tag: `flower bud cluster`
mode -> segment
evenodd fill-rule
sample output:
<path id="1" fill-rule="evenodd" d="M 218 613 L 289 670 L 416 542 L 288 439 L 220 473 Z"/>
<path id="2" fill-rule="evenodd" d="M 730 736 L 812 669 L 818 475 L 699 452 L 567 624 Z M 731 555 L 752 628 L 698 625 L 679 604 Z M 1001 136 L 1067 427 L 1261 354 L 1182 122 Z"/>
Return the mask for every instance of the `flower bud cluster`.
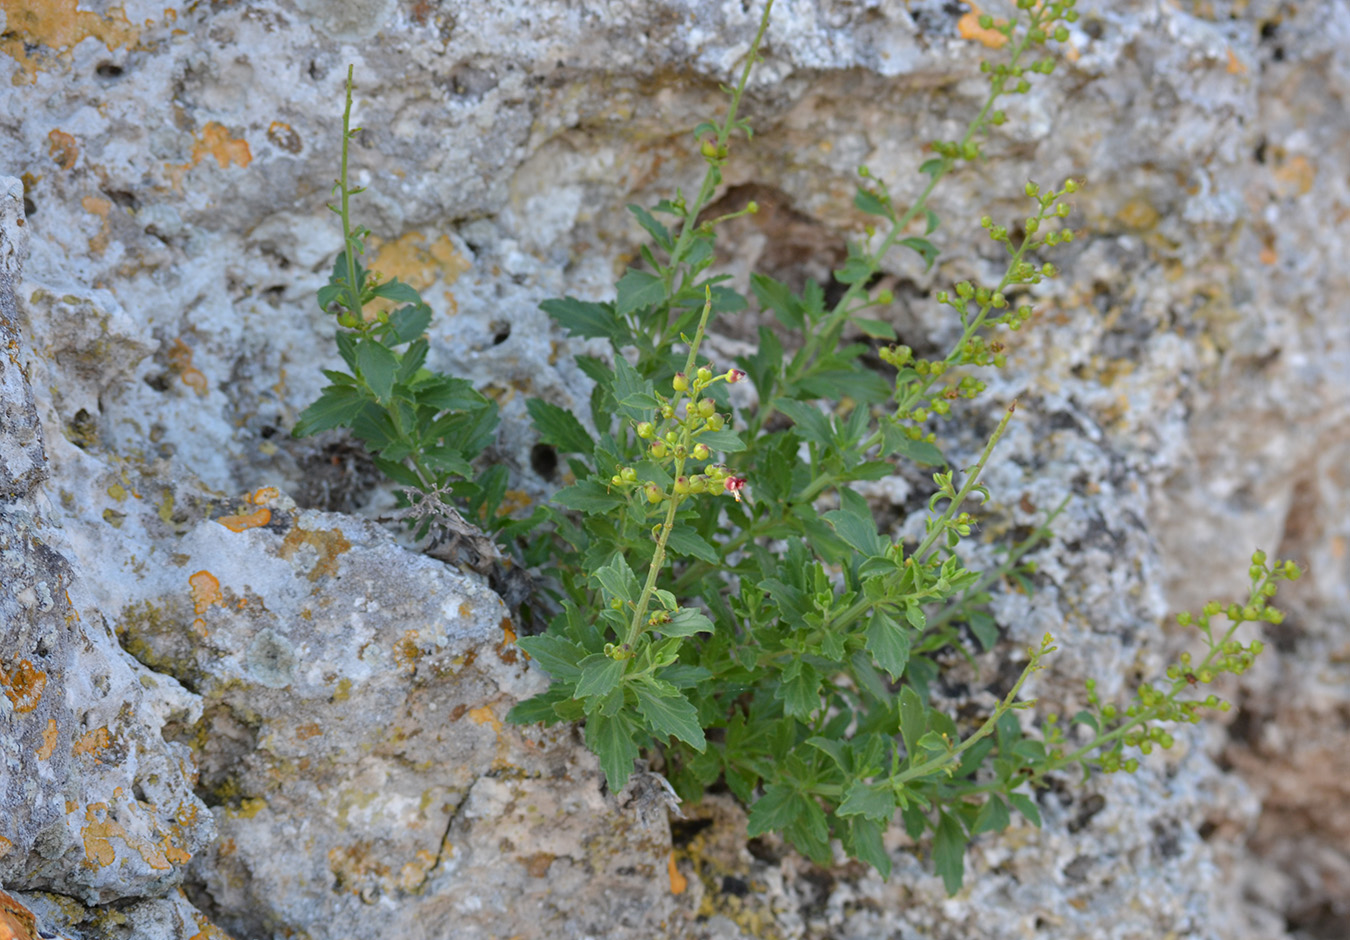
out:
<path id="1" fill-rule="evenodd" d="M 745 479 L 733 476 L 725 466 L 719 464 L 704 466 L 701 473 L 685 473 L 688 461 L 704 462 L 712 457 L 712 448 L 696 439 L 707 431 L 719 431 L 726 427 L 730 416 L 718 413 L 714 399 L 700 397 L 703 390 L 718 382 L 736 383 L 746 379 L 746 372 L 735 368 L 719 373 L 704 365 L 691 376 L 677 372 L 670 383 L 676 395 L 670 399 L 658 394 L 660 422 L 640 421 L 633 426 L 638 439 L 649 442 L 646 453 L 652 460 L 672 467 L 674 480 L 668 492 L 656 483 L 639 481 L 637 468 L 624 466 L 610 478 L 611 486 L 639 489 L 648 503 L 654 504 L 695 495 L 729 493 L 739 501 Z"/>

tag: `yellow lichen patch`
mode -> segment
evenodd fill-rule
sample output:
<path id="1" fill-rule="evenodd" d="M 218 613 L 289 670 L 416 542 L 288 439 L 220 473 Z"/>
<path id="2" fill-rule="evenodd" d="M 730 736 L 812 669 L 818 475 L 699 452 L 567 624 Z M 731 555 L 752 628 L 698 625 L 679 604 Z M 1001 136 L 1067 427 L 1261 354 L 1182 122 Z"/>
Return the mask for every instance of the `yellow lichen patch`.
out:
<path id="1" fill-rule="evenodd" d="M 337 557 L 351 549 L 350 543 L 338 528 L 326 530 L 311 531 L 296 527 L 285 536 L 279 553 L 283 559 L 290 559 L 303 546 L 312 546 L 319 554 L 318 560 L 307 576 L 308 580 L 315 581 L 324 576 L 337 576 Z"/>
<path id="2" fill-rule="evenodd" d="M 112 204 L 109 200 L 93 196 L 86 196 L 81 199 L 81 204 L 85 210 L 99 217 L 101 221 L 99 233 L 89 240 L 89 247 L 91 252 L 96 255 L 102 254 L 106 249 L 110 235 L 110 225 L 109 214 L 111 210 Z"/>
<path id="3" fill-rule="evenodd" d="M 194 390 L 199 396 L 206 395 L 208 388 L 208 384 L 205 375 L 193 365 L 193 351 L 178 337 L 174 341 L 167 354 L 168 360 L 183 382 Z"/>
<path id="4" fill-rule="evenodd" d="M 118 502 L 124 501 L 128 494 L 126 488 L 119 482 L 115 482 L 106 489 L 107 494 Z"/>
<path id="5" fill-rule="evenodd" d="M 482 706 L 477 708 L 471 709 L 467 712 L 468 717 L 478 725 L 490 724 L 495 731 L 500 735 L 502 728 L 502 724 L 490 706 Z"/>
<path id="6" fill-rule="evenodd" d="M 417 662 L 421 655 L 421 651 L 417 643 L 418 631 L 414 630 L 409 630 L 404 633 L 402 638 L 395 643 L 393 654 L 395 662 L 410 672 L 415 672 Z"/>
<path id="7" fill-rule="evenodd" d="M 10 700 L 16 713 L 25 714 L 33 711 L 41 700 L 47 680 L 47 674 L 36 669 L 30 661 L 24 659 L 8 671 L 0 665 L 0 686 Z"/>
<path id="8" fill-rule="evenodd" d="M 1144 199 L 1137 198 L 1129 201 L 1117 212 L 1116 219 L 1129 228 L 1138 231 L 1145 231 L 1153 228 L 1158 222 L 1160 217 L 1158 211 Z"/>
<path id="9" fill-rule="evenodd" d="M 1234 75 L 1239 75 L 1244 74 L 1248 71 L 1247 67 L 1236 54 L 1232 48 L 1227 49 L 1227 73 Z"/>
<path id="10" fill-rule="evenodd" d="M 270 125 L 267 132 L 267 139 L 276 146 L 293 154 L 299 154 L 304 146 L 298 134 L 289 124 L 279 121 L 274 121 Z"/>
<path id="11" fill-rule="evenodd" d="M 446 234 L 429 244 L 420 232 L 412 231 L 388 243 L 371 236 L 370 242 L 373 253 L 371 267 L 386 279 L 397 277 L 417 290 L 424 290 L 440 279 L 448 288 L 472 265 L 457 250 Z"/>
<path id="12" fill-rule="evenodd" d="M 210 922 L 206 915 L 195 911 L 193 915 L 198 931 L 187 940 L 232 940 L 231 936 L 223 930 Z"/>
<path id="13" fill-rule="evenodd" d="M 266 800 L 261 798 L 246 798 L 240 801 L 239 808 L 230 810 L 230 815 L 237 818 L 248 819 L 252 819 L 268 805 Z"/>
<path id="14" fill-rule="evenodd" d="M 399 887 L 406 892 L 413 892 L 425 882 L 428 873 L 435 864 L 436 856 L 423 848 L 416 853 L 415 859 L 404 864 L 400 870 L 399 881 Z"/>
<path id="15" fill-rule="evenodd" d="M 188 579 L 194 606 L 194 612 L 199 615 L 204 613 L 213 605 L 223 605 L 223 597 L 218 579 L 208 571 L 200 570 L 191 575 Z"/>
<path id="16" fill-rule="evenodd" d="M 52 158 L 61 169 L 68 170 L 73 168 L 78 158 L 79 150 L 76 140 L 72 135 L 58 129 L 54 129 L 48 133 L 49 151 Z"/>
<path id="17" fill-rule="evenodd" d="M 0 858 L 7 856 L 13 847 L 13 842 L 4 837 L 0 836 Z"/>
<path id="18" fill-rule="evenodd" d="M 1317 177 L 1317 167 L 1304 155 L 1294 155 L 1279 166 L 1274 172 L 1278 184 L 1277 188 L 1282 196 L 1304 195 L 1311 191 Z"/>
<path id="19" fill-rule="evenodd" d="M 260 507 L 249 513 L 224 516 L 217 518 L 217 522 L 234 532 L 238 533 L 249 529 L 267 525 L 271 520 L 271 510 L 265 507 Z"/>
<path id="20" fill-rule="evenodd" d="M 295 736 L 297 740 L 305 740 L 323 734 L 322 730 L 317 723 L 309 723 L 298 726 L 295 730 Z"/>
<path id="21" fill-rule="evenodd" d="M 512 620 L 508 617 L 504 617 L 499 624 L 503 632 L 503 644 L 514 644 L 517 638 L 517 635 L 513 628 Z"/>
<path id="22" fill-rule="evenodd" d="M 973 3 L 969 3 L 970 11 L 963 15 L 958 22 L 957 29 L 962 38 L 979 42 L 988 48 L 999 49 L 1008 42 L 1008 37 L 995 29 L 982 27 L 979 22 L 982 11 Z M 1006 21 L 997 18 L 993 23 L 998 26 L 1005 25 Z"/>
<path id="23" fill-rule="evenodd" d="M 673 851 L 669 854 L 668 863 L 668 869 L 671 891 L 672 894 L 677 895 L 683 894 L 687 889 L 688 885 L 687 879 L 679 870 L 677 865 L 675 853 Z"/>
<path id="24" fill-rule="evenodd" d="M 109 817 L 107 803 L 95 803 L 87 807 L 82 835 L 86 854 L 86 863 L 93 867 L 106 867 L 112 864 L 116 857 L 116 851 L 110 842 L 112 838 L 126 838 L 126 833 L 121 825 Z"/>
<path id="25" fill-rule="evenodd" d="M 533 501 L 531 496 L 526 491 L 509 489 L 504 491 L 498 512 L 499 515 L 508 515 L 517 510 L 529 507 Z"/>
<path id="26" fill-rule="evenodd" d="M 6 892 L 0 889 L 0 940 L 38 940 L 39 936 L 35 915 Z M 6 848 L 10 841 L 0 838 Z M 0 851 L 1 858 L 7 851 Z"/>
<path id="27" fill-rule="evenodd" d="M 89 755 L 97 759 L 98 752 L 107 749 L 111 743 L 109 732 L 105 726 L 87 732 L 76 740 L 72 746 L 72 754 L 79 756 Z"/>
<path id="28" fill-rule="evenodd" d="M 0 6 L 6 14 L 6 30 L 0 38 L 0 51 L 14 59 L 21 67 L 12 80 L 15 85 L 33 82 L 42 66 L 37 56 L 28 51 L 31 47 L 44 46 L 58 53 L 65 52 L 87 38 L 99 39 L 110 51 L 119 47 L 129 47 L 139 40 L 139 32 L 128 20 L 122 7 L 112 7 L 106 17 L 93 12 L 77 10 L 78 0 L 5 0 Z"/>
<path id="29" fill-rule="evenodd" d="M 59 737 L 58 727 L 55 719 L 49 718 L 46 729 L 43 734 L 43 745 L 37 750 L 36 754 L 39 759 L 44 761 L 50 759 Z"/>

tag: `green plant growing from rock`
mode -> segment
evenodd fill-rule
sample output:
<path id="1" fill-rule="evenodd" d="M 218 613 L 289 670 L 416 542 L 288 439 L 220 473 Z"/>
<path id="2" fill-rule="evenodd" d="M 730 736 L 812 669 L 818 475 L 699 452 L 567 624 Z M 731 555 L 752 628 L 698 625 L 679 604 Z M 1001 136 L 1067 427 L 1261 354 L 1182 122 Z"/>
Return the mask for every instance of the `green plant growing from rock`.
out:
<path id="1" fill-rule="evenodd" d="M 814 280 L 798 292 L 765 275 L 751 278 L 755 300 L 794 341 L 762 325 L 755 353 L 717 364 L 700 352 L 714 318 L 746 311 L 750 303 L 712 270 L 719 224 L 757 209 L 706 218 L 737 139 L 752 132 L 739 110 L 774 4 L 769 0 L 723 117 L 694 129 L 707 169 L 698 192 L 628 209 L 650 237 L 638 265 L 619 277 L 613 302 L 550 299 L 541 306 L 572 336 L 608 341 L 609 357 L 578 356 L 577 363 L 594 384 L 589 406 L 596 437 L 571 412 L 536 398 L 527 407 L 541 440 L 565 454 L 576 482 L 557 493 L 552 507 L 520 523 L 501 523 L 468 463 L 490 436 L 496 414 L 461 381 L 425 371 L 427 308 L 405 284 L 376 284 L 358 264 L 363 231 L 349 228 L 345 117 L 341 196 L 345 246 L 319 304 L 338 317 L 338 343 L 351 373 L 326 373 L 333 383 L 303 417 L 296 434 L 349 426 L 399 484 L 466 497 L 506 543 L 532 526 L 527 560 L 546 563 L 557 577 L 548 629 L 517 642 L 552 678 L 550 689 L 512 709 L 515 723 L 579 721 L 613 791 L 625 786 L 643 752 L 686 800 L 721 782 L 749 807 L 749 834 L 777 831 L 818 864 L 834 861 L 833 843 L 887 875 L 892 864 L 882 837 L 897 815 L 912 838 L 931 834 L 933 863 L 950 893 L 960 889 L 965 845 L 982 833 L 1006 828 L 1013 810 L 1039 826 L 1034 789 L 1060 770 L 1134 771 L 1138 756 L 1174 743 L 1165 727 L 1229 705 L 1198 687 L 1249 668 L 1262 646 L 1234 638 L 1242 623 L 1281 620 L 1271 601 L 1279 581 L 1298 577 L 1294 564 L 1253 555 L 1247 598 L 1180 618 L 1202 634 L 1204 657 L 1182 656 L 1157 683 L 1141 683 L 1128 703 L 1103 702 L 1088 679 L 1088 708 L 1069 718 L 1047 715 L 1036 734 L 1023 728 L 1019 692 L 1056 646 L 1049 635 L 1029 650 L 1018 678 L 985 716 L 966 723 L 929 704 L 941 649 L 963 646 L 962 625 L 989 651 L 999 632 L 982 606 L 994 581 L 1025 574 L 1024 555 L 1045 541 L 1058 508 L 991 571 L 968 570 L 958 551 L 977 521 L 966 507 L 970 497 L 990 498 L 980 478 L 1017 405 L 1010 404 L 972 467 L 948 468 L 932 427 L 986 390 L 977 370 L 1004 366 L 1002 331 L 1019 331 L 1033 315 L 1026 289 L 1059 273 L 1038 255 L 1075 238 L 1063 225 L 1079 182 L 1024 187 L 1028 213 L 1013 226 L 980 219 L 989 238 L 1006 249 L 1007 265 L 997 284 L 958 283 L 934 297 L 960 320 L 961 334 L 941 358 L 918 358 L 872 310 L 892 300 L 869 286 L 893 247 L 909 248 L 931 267 L 939 253 L 929 196 L 950 172 L 981 157 L 983 133 L 1006 120 L 997 103 L 1055 69 L 1052 57 L 1030 61 L 1033 51 L 1066 38 L 1075 0 L 1038 5 L 1021 0 L 1011 22 L 980 21 L 1007 37 L 1005 62 L 981 64 L 991 87 L 960 139 L 933 142 L 922 193 L 904 209 L 865 166 L 853 205 L 876 220 L 833 276 L 845 290 L 832 305 Z M 937 468 L 923 538 L 910 545 L 879 534 L 870 506 L 851 484 L 892 475 L 897 459 Z M 868 344 L 844 342 L 858 331 L 880 342 L 886 377 L 867 365 Z M 409 305 L 369 319 L 364 306 L 377 297 Z M 755 391 L 750 407 L 735 407 L 729 388 L 747 381 Z"/>

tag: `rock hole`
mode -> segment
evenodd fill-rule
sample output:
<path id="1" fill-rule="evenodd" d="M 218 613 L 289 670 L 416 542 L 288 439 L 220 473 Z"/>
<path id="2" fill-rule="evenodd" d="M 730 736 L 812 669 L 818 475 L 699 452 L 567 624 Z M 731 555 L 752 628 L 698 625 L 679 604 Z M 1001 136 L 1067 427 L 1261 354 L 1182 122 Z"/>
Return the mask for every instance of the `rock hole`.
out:
<path id="1" fill-rule="evenodd" d="M 749 885 L 742 879 L 727 874 L 722 881 L 722 893 L 731 895 L 742 898 L 746 897 L 749 892 Z"/>
<path id="2" fill-rule="evenodd" d="M 23 198 L 24 212 L 26 217 L 30 218 L 37 214 L 37 208 L 35 203 L 32 199 L 25 195 Z"/>
<path id="3" fill-rule="evenodd" d="M 713 826 L 713 820 L 709 818 L 695 818 L 697 819 L 672 820 L 670 825 L 672 845 L 677 848 L 682 848 L 688 846 L 695 836 Z"/>
<path id="4" fill-rule="evenodd" d="M 537 443 L 531 448 L 530 459 L 531 467 L 538 476 L 545 480 L 552 480 L 556 475 L 559 463 L 558 452 L 552 445 Z"/>
<path id="5" fill-rule="evenodd" d="M 138 801 L 142 803 L 151 803 L 141 785 L 139 780 L 133 781 L 133 797 Z"/>
<path id="6" fill-rule="evenodd" d="M 114 79 L 120 77 L 124 72 L 123 68 L 110 61 L 105 61 L 98 64 L 95 70 L 97 75 L 101 78 L 108 79 Z"/>
<path id="7" fill-rule="evenodd" d="M 139 201 L 133 193 L 122 190 L 116 190 L 102 189 L 101 191 L 111 200 L 119 206 L 135 211 L 139 206 Z"/>
<path id="8" fill-rule="evenodd" d="M 148 375 L 144 378 L 144 382 L 155 391 L 161 393 L 165 392 L 169 389 L 170 385 L 169 379 L 167 373 L 157 373 L 152 375 Z"/>
<path id="9" fill-rule="evenodd" d="M 492 341 L 492 346 L 498 346 L 505 342 L 511 335 L 511 327 L 510 323 L 502 321 L 496 321 L 490 324 L 490 328 L 494 330 Z"/>
<path id="10" fill-rule="evenodd" d="M 1104 32 L 1104 26 L 1101 20 L 1093 19 L 1084 23 L 1083 28 L 1084 32 L 1093 40 L 1099 40 L 1102 36 Z"/>

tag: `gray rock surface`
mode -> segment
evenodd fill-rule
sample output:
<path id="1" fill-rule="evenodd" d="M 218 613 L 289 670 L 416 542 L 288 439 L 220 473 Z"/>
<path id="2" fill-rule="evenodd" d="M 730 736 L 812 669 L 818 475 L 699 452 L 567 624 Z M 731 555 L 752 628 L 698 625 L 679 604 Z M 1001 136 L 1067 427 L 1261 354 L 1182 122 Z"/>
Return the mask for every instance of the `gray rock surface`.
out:
<path id="1" fill-rule="evenodd" d="M 367 463 L 340 439 L 294 442 L 287 433 L 338 357 L 313 297 L 341 240 L 323 203 L 336 167 L 344 66 L 356 64 L 358 218 L 374 230 L 373 266 L 417 285 L 434 308 L 432 365 L 470 378 L 503 406 L 502 438 L 488 459 L 507 464 L 523 505 L 558 485 L 532 466 L 527 397 L 579 406 L 589 389 L 537 302 L 556 293 L 606 297 L 642 234 L 623 208 L 693 186 L 702 167 L 687 132 L 720 107 L 718 88 L 749 44 L 759 7 L 712 0 L 181 3 L 13 1 L 0 12 L 0 172 L 0 256 L 0 888 L 0 929 L 78 937 L 310 936 L 619 937 L 1341 937 L 1350 914 L 1347 727 L 1350 722 L 1350 310 L 1346 310 L 1350 14 L 1342 3 L 1087 3 L 1057 74 L 1011 102 L 985 162 L 946 181 L 935 199 L 944 254 L 933 272 L 899 253 L 886 264 L 890 319 L 913 346 L 936 346 L 953 334 L 928 292 L 996 269 L 999 250 L 977 239 L 980 214 L 1018 218 L 1024 180 L 1087 176 L 1065 278 L 1042 292 L 1035 328 L 1016 335 L 990 397 L 1020 399 L 1019 418 L 991 470 L 990 545 L 1076 494 L 1040 561 L 1038 593 L 998 599 L 1008 656 L 1049 628 L 1064 642 L 1033 691 L 1046 705 L 1075 711 L 1087 675 L 1115 694 L 1188 642 L 1167 614 L 1242 589 L 1247 556 L 1258 546 L 1308 565 L 1267 661 L 1231 690 L 1245 710 L 1232 727 L 1203 726 L 1134 777 L 1071 783 L 1043 796 L 1046 827 L 983 837 L 968 857 L 969 886 L 949 901 L 914 847 L 896 835 L 890 884 L 849 864 L 821 872 L 770 841 L 747 845 L 741 809 L 713 798 L 669 830 L 654 781 L 615 797 L 574 735 L 502 727 L 504 711 L 543 680 L 504 643 L 503 607 L 480 579 L 406 550 L 370 520 L 389 500 Z M 766 211 L 728 227 L 722 264 L 743 286 L 750 270 L 823 280 L 862 221 L 851 207 L 853 168 L 866 162 L 903 201 L 919 191 L 920 143 L 962 128 L 984 92 L 956 5 L 877 0 L 781 1 L 745 109 L 758 134 L 733 151 L 722 206 L 758 199 Z M 986 702 L 1000 661 L 953 665 L 955 705 Z M 954 454 L 973 453 L 998 405 L 981 403 L 950 439 Z M 754 332 L 751 315 L 720 325 L 713 346 L 734 355 Z M 903 515 L 918 476 L 881 482 Z"/>

